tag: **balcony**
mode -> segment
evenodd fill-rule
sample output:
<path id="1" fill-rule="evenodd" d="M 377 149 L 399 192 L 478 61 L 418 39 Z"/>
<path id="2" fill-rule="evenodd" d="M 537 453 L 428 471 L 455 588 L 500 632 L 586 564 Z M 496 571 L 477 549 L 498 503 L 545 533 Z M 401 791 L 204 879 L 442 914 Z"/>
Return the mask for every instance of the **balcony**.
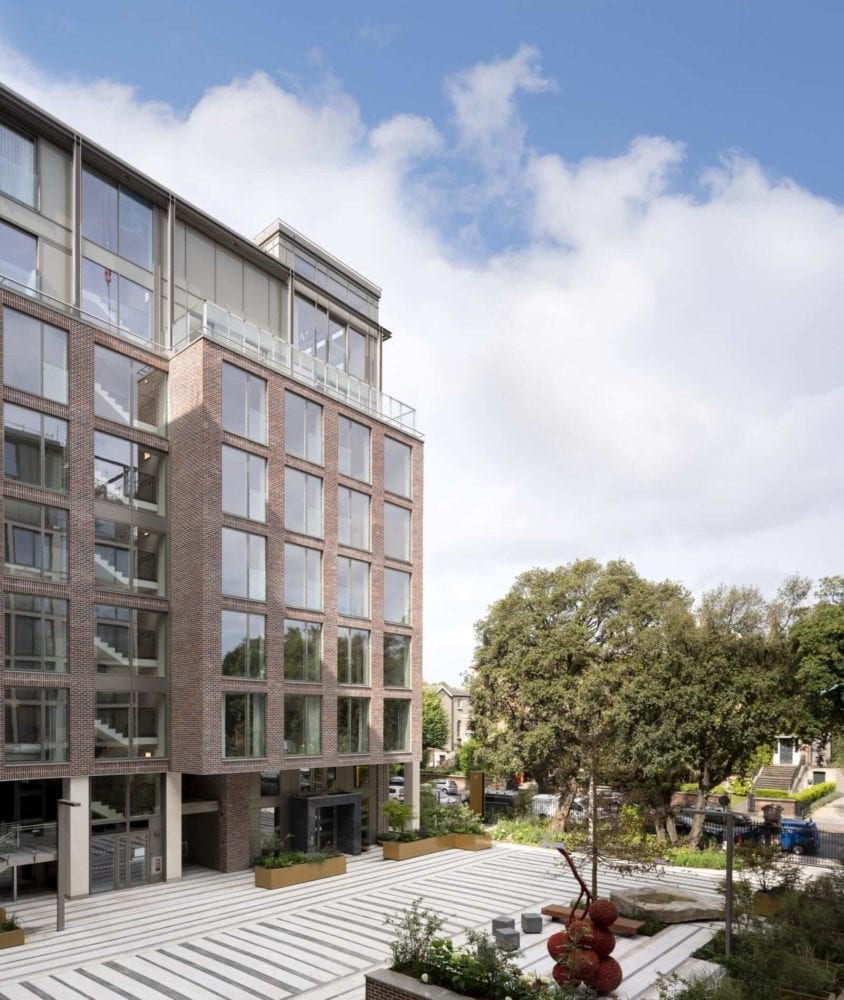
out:
<path id="1" fill-rule="evenodd" d="M 289 343 L 206 300 L 176 320 L 173 330 L 173 347 L 175 352 L 203 337 L 262 363 L 306 385 L 312 386 L 334 398 L 416 437 L 422 437 L 416 426 L 416 410 L 331 365 L 301 351 Z"/>

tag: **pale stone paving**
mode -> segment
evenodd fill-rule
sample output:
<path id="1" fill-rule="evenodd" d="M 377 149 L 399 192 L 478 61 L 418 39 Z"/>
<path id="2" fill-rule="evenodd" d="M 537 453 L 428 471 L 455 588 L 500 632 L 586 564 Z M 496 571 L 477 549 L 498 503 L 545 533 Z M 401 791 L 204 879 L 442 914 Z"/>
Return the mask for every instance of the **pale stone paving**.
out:
<path id="1" fill-rule="evenodd" d="M 0 1000 L 80 1000 L 201 1000 L 214 997 L 229 1000 L 363 1000 L 363 972 L 386 964 L 392 933 L 385 920 L 405 910 L 416 897 L 445 918 L 444 932 L 460 940 L 467 929 L 489 926 L 491 917 L 539 908 L 547 902 L 568 902 L 576 893 L 575 881 L 549 850 L 498 844 L 490 851 L 474 853 L 454 850 L 401 863 L 383 862 L 379 849 L 349 860 L 347 875 L 274 892 L 254 888 L 251 872 L 227 874 L 197 870 L 188 872 L 182 880 L 67 902 L 67 931 L 55 933 L 55 899 L 24 901 L 15 908 L 28 932 L 28 945 L 0 953 Z M 632 999 L 647 994 L 658 971 L 671 972 L 712 934 L 710 925 L 681 925 L 655 939 L 620 940 L 616 953 L 627 976 L 621 995 Z M 523 935 L 524 967 L 542 974 L 551 974 L 544 939 L 558 927 L 546 923 L 542 936 Z M 706 895 L 714 894 L 720 872 L 669 872 L 659 884 L 675 885 Z M 624 880 L 607 872 L 600 881 L 603 893 L 620 884 L 654 884 L 655 876 Z"/>

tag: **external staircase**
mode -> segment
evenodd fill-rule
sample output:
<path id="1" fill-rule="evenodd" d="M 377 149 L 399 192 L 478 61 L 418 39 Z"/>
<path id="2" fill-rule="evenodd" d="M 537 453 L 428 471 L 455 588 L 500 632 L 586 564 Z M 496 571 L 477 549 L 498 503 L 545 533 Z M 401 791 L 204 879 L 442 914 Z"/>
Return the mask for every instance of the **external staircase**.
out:
<path id="1" fill-rule="evenodd" d="M 786 792 L 791 792 L 801 769 L 799 765 L 768 765 L 760 769 L 753 783 L 754 790 L 759 789 L 765 789 L 780 790 Z"/>

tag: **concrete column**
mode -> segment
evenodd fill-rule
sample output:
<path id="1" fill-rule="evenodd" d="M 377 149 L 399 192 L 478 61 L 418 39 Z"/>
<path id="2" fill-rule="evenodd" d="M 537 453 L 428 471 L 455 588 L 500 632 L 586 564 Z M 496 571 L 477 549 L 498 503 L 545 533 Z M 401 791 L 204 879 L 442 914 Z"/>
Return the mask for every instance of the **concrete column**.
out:
<path id="1" fill-rule="evenodd" d="M 170 881 L 181 879 L 182 872 L 182 774 L 178 772 L 166 772 L 165 777 L 165 806 L 164 810 L 165 826 L 165 880 Z"/>
<path id="2" fill-rule="evenodd" d="M 79 807 L 60 807 L 60 822 L 65 823 L 65 835 L 63 839 L 67 854 L 62 860 L 62 866 L 66 874 L 67 896 L 72 899 L 88 896 L 90 892 L 90 786 L 88 776 L 66 778 L 62 779 L 62 797 L 80 803 Z"/>
<path id="3" fill-rule="evenodd" d="M 420 763 L 418 759 L 404 764 L 404 801 L 412 806 L 414 815 L 411 825 L 411 829 L 419 829 L 420 803 Z"/>

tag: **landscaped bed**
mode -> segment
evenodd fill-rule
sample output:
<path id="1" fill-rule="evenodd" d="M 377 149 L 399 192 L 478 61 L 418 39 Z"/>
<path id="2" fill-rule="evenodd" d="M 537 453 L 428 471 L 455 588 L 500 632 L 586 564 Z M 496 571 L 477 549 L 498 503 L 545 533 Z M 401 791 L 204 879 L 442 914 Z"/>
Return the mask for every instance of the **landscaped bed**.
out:
<path id="1" fill-rule="evenodd" d="M 255 859 L 254 866 L 255 887 L 267 889 L 277 889 L 346 873 L 346 859 L 344 855 L 334 853 L 287 851 L 278 850 L 276 844 L 270 840 L 260 856 Z"/>

